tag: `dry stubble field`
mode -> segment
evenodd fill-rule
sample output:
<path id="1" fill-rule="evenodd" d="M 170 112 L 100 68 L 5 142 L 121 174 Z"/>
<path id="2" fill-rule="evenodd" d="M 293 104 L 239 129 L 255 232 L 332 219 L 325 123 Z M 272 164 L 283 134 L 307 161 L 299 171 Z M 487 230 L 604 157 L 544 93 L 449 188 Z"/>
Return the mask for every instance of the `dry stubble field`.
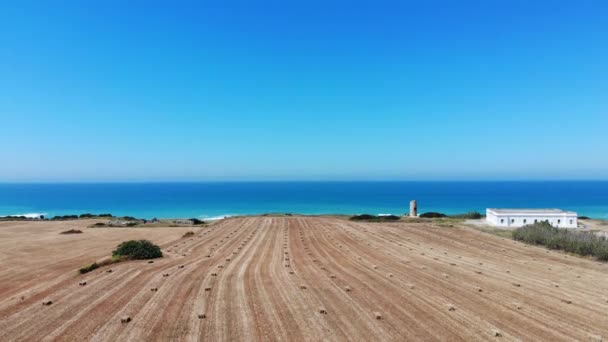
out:
<path id="1" fill-rule="evenodd" d="M 127 341 L 172 340 L 206 341 L 331 340 L 390 341 L 424 340 L 451 341 L 498 340 L 554 341 L 595 340 L 608 337 L 608 265 L 530 246 L 463 227 L 440 227 L 430 223 L 358 223 L 331 217 L 244 217 L 224 220 L 204 228 L 196 228 L 194 237 L 180 238 L 187 228 L 83 228 L 84 234 L 58 235 L 61 230 L 89 225 L 88 221 L 26 223 L 18 222 L 0 222 L 0 341 L 79 340 Z M 145 261 L 131 261 L 105 267 L 84 275 L 76 275 L 78 267 L 108 255 L 120 241 L 145 237 L 163 246 L 165 257 L 150 264 Z M 120 323 L 125 314 L 133 319 L 128 323 Z M 52 300 L 52 305 L 42 306 L 43 300 Z"/>

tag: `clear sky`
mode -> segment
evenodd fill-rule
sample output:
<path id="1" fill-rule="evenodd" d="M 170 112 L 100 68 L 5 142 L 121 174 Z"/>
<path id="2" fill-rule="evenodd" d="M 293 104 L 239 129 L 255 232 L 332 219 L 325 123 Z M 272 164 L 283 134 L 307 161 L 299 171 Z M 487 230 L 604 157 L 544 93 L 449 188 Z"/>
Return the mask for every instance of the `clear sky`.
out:
<path id="1" fill-rule="evenodd" d="M 0 182 L 46 181 L 280 180 L 515 179 L 608 179 L 608 1 L 368 1 L 190 1 L 41 1 L 2 1 L 0 9 Z"/>

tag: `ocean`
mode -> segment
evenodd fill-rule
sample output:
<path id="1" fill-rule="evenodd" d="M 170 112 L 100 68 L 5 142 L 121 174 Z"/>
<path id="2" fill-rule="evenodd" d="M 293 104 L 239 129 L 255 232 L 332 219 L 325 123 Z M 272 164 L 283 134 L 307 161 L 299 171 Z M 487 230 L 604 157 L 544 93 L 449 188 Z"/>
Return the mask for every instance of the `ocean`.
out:
<path id="1" fill-rule="evenodd" d="M 88 213 L 109 213 L 119 216 L 127 215 L 142 218 L 193 218 L 208 219 L 232 215 L 274 213 L 325 214 L 402 214 L 408 211 L 410 199 L 417 199 L 420 213 L 431 211 L 454 214 L 476 211 L 484 213 L 487 207 L 518 208 L 557 208 L 576 211 L 581 215 L 597 218 L 608 219 L 608 181 L 523 181 L 443 182 L 439 181 L 417 182 L 390 182 L 207 182 L 185 183 L 124 183 L 64 184 L 0 184 L 0 216 L 10 215 L 43 214 L 49 216 Z"/>

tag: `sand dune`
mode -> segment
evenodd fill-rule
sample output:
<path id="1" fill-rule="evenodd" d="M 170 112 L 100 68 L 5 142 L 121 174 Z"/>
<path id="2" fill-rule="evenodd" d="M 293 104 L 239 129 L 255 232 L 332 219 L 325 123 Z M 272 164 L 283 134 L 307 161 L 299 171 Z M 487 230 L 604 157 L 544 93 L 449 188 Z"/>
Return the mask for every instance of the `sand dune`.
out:
<path id="1" fill-rule="evenodd" d="M 392 341 L 417 340 L 458 341 L 491 340 L 566 341 L 608 337 L 608 266 L 597 262 L 525 245 L 462 227 L 441 227 L 428 223 L 356 223 L 337 218 L 305 217 L 248 217 L 227 219 L 205 228 L 196 228 L 194 237 L 181 238 L 185 228 L 86 229 L 84 234 L 62 236 L 57 231 L 86 225 L 84 221 L 30 223 L 0 222 L 0 337 L 1 341 L 48 340 L 181 340 L 185 341 L 270 340 L 329 340 Z M 107 255 L 121 240 L 144 237 L 162 245 L 165 257 L 150 264 L 145 261 L 133 261 L 109 266 L 84 275 L 76 275 L 77 267 Z M 131 322 L 121 323 L 122 316 L 130 316 Z M 53 300 L 51 305 L 41 305 L 44 299 Z"/>

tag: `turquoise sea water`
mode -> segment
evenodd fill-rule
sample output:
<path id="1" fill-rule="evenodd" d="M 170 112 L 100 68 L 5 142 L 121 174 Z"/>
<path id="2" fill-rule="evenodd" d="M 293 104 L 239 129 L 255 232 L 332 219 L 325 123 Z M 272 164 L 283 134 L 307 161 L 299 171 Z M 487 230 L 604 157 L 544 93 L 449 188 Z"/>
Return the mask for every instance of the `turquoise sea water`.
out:
<path id="1" fill-rule="evenodd" d="M 0 184 L 0 216 L 34 213 L 42 213 L 48 216 L 86 213 L 108 213 L 146 218 L 160 217 L 173 218 L 207 218 L 230 215 L 276 212 L 311 214 L 329 214 L 333 213 L 352 214 L 368 213 L 375 214 L 401 214 L 407 212 L 410 199 L 417 199 L 420 212 L 435 211 L 453 214 L 474 211 L 485 212 L 486 207 L 533 208 L 558 208 L 577 211 L 580 215 L 608 219 L 608 181 L 580 181 L 518 182 L 240 182 L 218 183 L 173 183 L 59 184 Z"/>

